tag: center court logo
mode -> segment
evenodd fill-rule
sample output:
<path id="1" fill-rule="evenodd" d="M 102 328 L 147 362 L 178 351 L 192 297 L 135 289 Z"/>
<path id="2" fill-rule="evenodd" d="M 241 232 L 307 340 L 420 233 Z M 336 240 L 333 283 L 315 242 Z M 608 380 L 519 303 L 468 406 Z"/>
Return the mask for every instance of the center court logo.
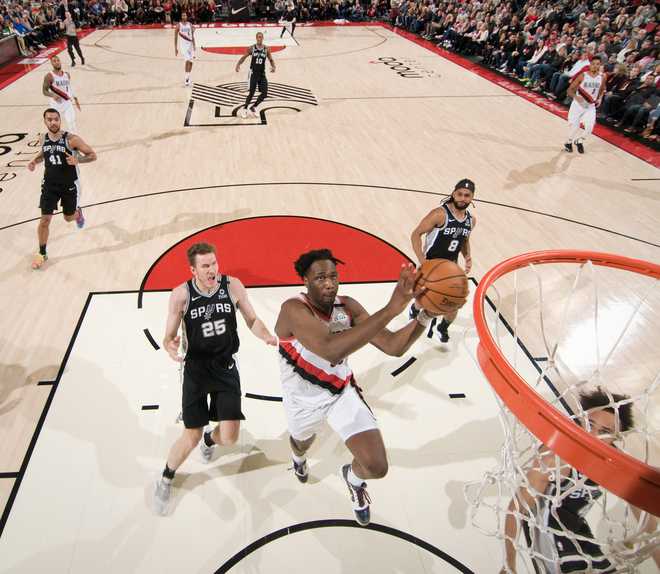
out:
<path id="1" fill-rule="evenodd" d="M 194 83 L 192 93 L 184 123 L 184 127 L 215 126 L 238 126 L 263 125 L 267 124 L 266 116 L 271 110 L 282 109 L 300 112 L 309 106 L 318 106 L 318 101 L 314 94 L 308 89 L 284 84 L 269 82 L 268 89 L 268 95 L 259 108 L 258 117 L 242 121 L 238 116 L 238 112 L 245 102 L 249 87 L 247 82 L 243 81 L 215 86 Z M 208 104 L 212 105 L 211 109 Z"/>
<path id="2" fill-rule="evenodd" d="M 375 64 L 383 64 L 401 77 L 406 78 L 419 78 L 440 77 L 440 74 L 432 70 L 426 68 L 420 63 L 413 59 L 409 58 L 380 57 L 377 60 L 369 62 Z"/>

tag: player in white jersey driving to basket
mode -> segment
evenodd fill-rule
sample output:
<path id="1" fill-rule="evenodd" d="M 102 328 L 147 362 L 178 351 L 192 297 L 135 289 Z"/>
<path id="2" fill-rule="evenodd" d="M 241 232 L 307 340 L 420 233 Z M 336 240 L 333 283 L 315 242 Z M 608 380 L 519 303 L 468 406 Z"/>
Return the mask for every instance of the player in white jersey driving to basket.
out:
<path id="1" fill-rule="evenodd" d="M 316 433 L 324 421 L 339 435 L 353 455 L 352 463 L 343 465 L 340 473 L 348 488 L 357 522 L 362 526 L 370 523 L 370 501 L 366 488 L 366 479 L 385 477 L 389 468 L 384 444 L 373 413 L 364 400 L 347 361 L 349 355 L 369 342 L 388 355 L 401 356 L 425 330 L 431 319 L 424 311 L 402 328 L 393 332 L 386 328 L 389 322 L 402 312 L 413 296 L 416 282 L 419 276 L 412 265 L 403 266 L 396 286 L 386 306 L 371 315 L 354 298 L 337 295 L 339 286 L 337 264 L 341 262 L 326 248 L 303 253 L 295 263 L 296 272 L 304 281 L 306 292 L 283 303 L 275 328 L 279 341 L 280 369 L 283 391 L 283 401 L 289 430 L 294 472 L 300 483 L 308 480 L 306 453 L 314 441 Z"/>
<path id="2" fill-rule="evenodd" d="M 579 153 L 584 154 L 584 143 L 587 137 L 592 133 L 596 119 L 596 108 L 600 105 L 606 86 L 605 78 L 601 71 L 601 62 L 598 57 L 594 57 L 589 64 L 589 69 L 582 72 L 573 78 L 568 89 L 568 95 L 573 98 L 568 114 L 569 136 L 563 148 L 569 153 L 573 151 L 574 142 Z M 584 129 L 579 126 L 582 122 Z"/>
<path id="3" fill-rule="evenodd" d="M 195 46 L 194 29 L 192 23 L 188 21 L 187 15 L 184 11 L 181 15 L 181 21 L 176 25 L 174 38 L 175 56 L 181 55 L 185 61 L 185 73 L 184 86 L 190 86 L 190 76 L 192 68 L 196 45 Z"/>
<path id="4" fill-rule="evenodd" d="M 66 123 L 68 130 L 73 133 L 77 132 L 76 117 L 74 106 L 80 111 L 81 107 L 72 87 L 70 74 L 62 69 L 61 59 L 57 56 L 54 56 L 50 59 L 52 67 L 52 71 L 47 73 L 44 78 L 42 86 L 42 94 L 50 98 L 49 107 L 57 110 Z"/>

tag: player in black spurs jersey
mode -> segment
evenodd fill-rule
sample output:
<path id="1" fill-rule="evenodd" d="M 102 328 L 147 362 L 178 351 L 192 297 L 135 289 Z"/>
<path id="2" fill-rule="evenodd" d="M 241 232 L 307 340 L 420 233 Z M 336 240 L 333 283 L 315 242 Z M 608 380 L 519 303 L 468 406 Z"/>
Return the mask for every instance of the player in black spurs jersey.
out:
<path id="1" fill-rule="evenodd" d="M 269 49 L 263 42 L 264 36 L 262 32 L 256 33 L 256 44 L 248 47 L 246 53 L 241 57 L 236 66 L 236 72 L 239 72 L 241 64 L 249 57 L 251 57 L 249 77 L 249 92 L 244 105 L 240 110 L 241 117 L 246 119 L 248 107 L 251 115 L 256 118 L 256 107 L 260 105 L 268 95 L 268 82 L 266 77 L 265 64 L 267 58 L 271 66 L 271 73 L 275 72 L 276 66 Z M 260 93 L 254 105 L 250 106 L 250 103 L 257 89 L 258 88 Z"/>
<path id="2" fill-rule="evenodd" d="M 521 520 L 527 544 L 533 548 L 533 564 L 536 574 L 590 573 L 595 574 L 614 574 L 618 571 L 604 555 L 602 549 L 595 541 L 586 517 L 595 501 L 602 497 L 603 492 L 599 485 L 588 478 L 582 483 L 583 476 L 575 469 L 565 464 L 558 464 L 554 454 L 542 446 L 542 451 L 538 452 L 533 466 L 527 473 L 527 477 L 511 502 L 505 520 L 505 535 L 506 567 L 501 570 L 501 574 L 517 572 L 515 540 L 518 534 L 518 520 Z M 601 387 L 580 395 L 580 406 L 589 419 L 588 432 L 609 444 L 613 444 L 619 434 L 633 427 L 632 404 L 626 401 L 631 397 L 605 392 Z M 638 527 L 649 534 L 657 529 L 657 519 L 649 514 Z M 660 548 L 656 548 L 652 556 L 656 564 L 660 567 Z M 631 506 L 634 515 L 639 521 L 642 511 Z M 557 468 L 561 469 L 559 478 L 554 475 Z"/>
<path id="3" fill-rule="evenodd" d="M 439 207 L 428 213 L 411 234 L 411 243 L 420 265 L 427 259 L 446 259 L 457 262 L 459 253 L 463 255 L 465 263 L 465 273 L 469 274 L 472 267 L 470 236 L 476 225 L 476 216 L 467 211 L 475 195 L 475 183 L 469 179 L 462 179 L 456 185 L 450 197 Z M 458 310 L 452 313 L 445 315 L 437 327 L 441 342 L 445 343 L 449 341 L 448 327 L 455 320 Z M 411 319 L 415 316 L 418 311 L 417 307 L 413 304 L 410 310 Z M 422 249 L 422 235 L 426 235 L 424 246 Z"/>
<path id="4" fill-rule="evenodd" d="M 45 166 L 40 202 L 41 216 L 37 231 L 39 250 L 33 258 L 32 268 L 36 270 L 41 268 L 47 259 L 47 245 L 50 222 L 59 202 L 66 222 L 76 221 L 78 228 L 82 228 L 85 222 L 81 208 L 78 204 L 80 193 L 78 164 L 96 161 L 96 152 L 78 136 L 61 130 L 61 118 L 57 109 L 47 108 L 43 115 L 47 131 L 42 140 L 41 150 L 27 166 L 33 172 L 37 164 L 44 160 Z"/>
<path id="5" fill-rule="evenodd" d="M 185 361 L 182 392 L 182 415 L 184 427 L 182 434 L 170 449 L 164 471 L 156 482 L 153 501 L 154 511 L 162 515 L 166 514 L 170 498 L 172 480 L 176 472 L 199 442 L 202 458 L 210 462 L 214 445 L 230 445 L 235 443 L 239 433 L 240 421 L 245 418 L 241 411 L 241 396 L 240 379 L 235 356 L 239 347 L 236 317 L 237 309 L 254 335 L 269 345 L 277 345 L 277 340 L 257 316 L 249 300 L 247 291 L 239 279 L 219 273 L 214 245 L 198 242 L 188 249 L 187 254 L 193 278 L 172 290 L 163 346 L 173 360 L 178 362 Z M 178 355 L 181 339 L 177 333 L 182 321 L 185 357 Z M 214 430 L 204 428 L 210 421 L 219 421 Z"/>

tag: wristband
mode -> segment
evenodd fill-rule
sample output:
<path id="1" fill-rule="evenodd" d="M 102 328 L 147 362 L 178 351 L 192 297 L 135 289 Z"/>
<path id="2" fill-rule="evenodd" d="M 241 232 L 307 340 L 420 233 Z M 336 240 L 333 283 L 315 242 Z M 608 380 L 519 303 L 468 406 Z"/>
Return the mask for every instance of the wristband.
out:
<path id="1" fill-rule="evenodd" d="M 427 327 L 433 318 L 429 315 L 428 315 L 424 309 L 421 309 L 417 315 L 416 319 L 419 324 L 425 327 Z"/>

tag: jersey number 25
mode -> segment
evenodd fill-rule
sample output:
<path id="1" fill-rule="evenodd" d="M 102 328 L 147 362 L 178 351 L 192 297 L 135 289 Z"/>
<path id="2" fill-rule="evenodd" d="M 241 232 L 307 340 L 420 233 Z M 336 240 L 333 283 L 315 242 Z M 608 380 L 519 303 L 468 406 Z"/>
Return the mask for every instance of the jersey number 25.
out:
<path id="1" fill-rule="evenodd" d="M 201 324 L 203 337 L 206 338 L 224 334 L 226 331 L 225 319 L 218 319 L 220 320 L 206 322 Z"/>

